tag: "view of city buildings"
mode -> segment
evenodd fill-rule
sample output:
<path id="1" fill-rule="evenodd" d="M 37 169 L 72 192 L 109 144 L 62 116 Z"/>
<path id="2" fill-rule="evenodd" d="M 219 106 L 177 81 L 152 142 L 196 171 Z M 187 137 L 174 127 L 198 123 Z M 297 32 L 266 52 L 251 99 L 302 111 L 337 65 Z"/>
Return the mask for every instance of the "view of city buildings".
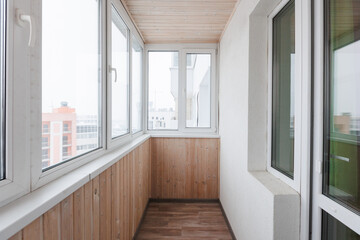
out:
<path id="1" fill-rule="evenodd" d="M 51 113 L 42 113 L 42 163 L 43 169 L 66 160 L 97 148 L 99 146 L 98 121 L 97 116 L 88 115 L 82 116 L 78 116 L 76 113 L 76 109 L 69 106 L 67 102 L 61 102 L 61 106 L 53 109 Z"/>

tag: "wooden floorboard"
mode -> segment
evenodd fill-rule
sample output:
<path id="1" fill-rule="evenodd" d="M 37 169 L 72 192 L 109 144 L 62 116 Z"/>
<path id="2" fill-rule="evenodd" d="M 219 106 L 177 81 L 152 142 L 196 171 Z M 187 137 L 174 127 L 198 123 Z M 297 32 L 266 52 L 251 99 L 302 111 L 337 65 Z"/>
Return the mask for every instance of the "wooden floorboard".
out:
<path id="1" fill-rule="evenodd" d="M 138 240 L 172 239 L 191 240 L 197 239 L 220 240 L 230 240 L 232 237 L 228 228 L 220 207 L 219 203 L 189 203 L 183 202 L 179 203 L 173 202 L 150 202 L 136 238 Z"/>

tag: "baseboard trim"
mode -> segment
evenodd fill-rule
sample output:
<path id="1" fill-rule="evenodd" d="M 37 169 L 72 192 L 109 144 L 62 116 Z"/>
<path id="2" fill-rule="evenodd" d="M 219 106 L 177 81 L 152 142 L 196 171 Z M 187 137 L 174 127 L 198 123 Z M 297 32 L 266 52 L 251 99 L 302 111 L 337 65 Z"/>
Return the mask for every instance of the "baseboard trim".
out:
<path id="1" fill-rule="evenodd" d="M 139 233 L 140 229 L 145 217 L 147 211 L 149 206 L 150 200 L 149 198 L 146 206 L 143 212 L 141 219 L 139 223 L 132 239 L 133 240 L 135 240 L 137 236 Z"/>
<path id="2" fill-rule="evenodd" d="M 220 207 L 225 220 L 228 227 L 233 240 L 237 240 L 231 226 L 229 221 L 227 217 L 223 207 L 221 201 L 219 200 Z"/>
<path id="3" fill-rule="evenodd" d="M 149 201 L 152 202 L 167 202 L 172 203 L 170 202 L 181 203 L 218 203 L 219 201 L 219 199 L 162 199 L 150 198 Z"/>

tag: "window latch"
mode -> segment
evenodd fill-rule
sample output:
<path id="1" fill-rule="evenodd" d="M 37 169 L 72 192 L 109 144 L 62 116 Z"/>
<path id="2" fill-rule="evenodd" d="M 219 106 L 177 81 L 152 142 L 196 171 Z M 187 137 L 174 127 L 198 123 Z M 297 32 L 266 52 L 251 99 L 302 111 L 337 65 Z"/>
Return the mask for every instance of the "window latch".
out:
<path id="1" fill-rule="evenodd" d="M 322 161 L 316 161 L 316 171 L 320 174 L 322 174 Z"/>
<path id="2" fill-rule="evenodd" d="M 36 38 L 35 23 L 34 18 L 30 15 L 24 14 L 20 9 L 16 9 L 16 16 L 17 22 L 21 27 L 25 27 L 25 23 L 28 23 L 29 25 L 29 35 L 28 46 L 30 47 L 34 47 L 35 45 Z"/>
<path id="3" fill-rule="evenodd" d="M 115 78 L 114 82 L 117 82 L 117 69 L 110 66 L 109 67 L 109 73 L 110 73 L 114 72 L 115 74 Z"/>

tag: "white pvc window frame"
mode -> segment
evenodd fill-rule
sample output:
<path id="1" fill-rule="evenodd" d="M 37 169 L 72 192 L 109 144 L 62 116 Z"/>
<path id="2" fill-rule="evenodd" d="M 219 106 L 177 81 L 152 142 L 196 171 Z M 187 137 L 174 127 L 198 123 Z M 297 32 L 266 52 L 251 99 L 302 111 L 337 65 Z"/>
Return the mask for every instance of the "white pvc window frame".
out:
<path id="1" fill-rule="evenodd" d="M 131 138 L 131 117 L 132 113 L 131 104 L 131 83 L 130 79 L 131 63 L 131 59 L 130 32 L 129 23 L 125 21 L 124 17 L 124 12 L 122 12 L 123 9 L 121 3 L 118 1 L 108 1 L 107 12 L 107 23 L 108 21 L 107 30 L 107 109 L 108 107 L 107 116 L 107 141 L 109 148 L 111 148 L 120 145 L 125 142 L 129 141 Z M 112 42 L 112 8 L 114 8 L 126 27 L 127 34 L 126 37 L 128 54 L 127 59 L 128 66 L 127 73 L 127 83 L 128 81 L 127 98 L 128 102 L 127 107 L 127 111 L 128 129 L 127 133 L 118 136 L 112 137 L 112 105 L 117 103 L 112 103 L 112 86 L 113 72 L 111 71 L 112 65 L 112 48 L 111 50 Z"/>
<path id="2" fill-rule="evenodd" d="M 323 185 L 323 166 L 324 162 L 323 157 L 323 121 L 324 103 L 323 99 L 324 93 L 324 36 L 324 0 L 319 1 L 314 1 L 314 83 L 314 138 L 313 161 L 313 189 L 312 220 L 312 240 L 320 240 L 322 232 L 322 211 L 324 211 L 358 234 L 360 234 L 360 215 L 358 215 L 354 212 L 329 198 L 322 193 Z"/>
<path id="3" fill-rule="evenodd" d="M 212 132 L 212 133 L 216 132 L 216 113 L 217 115 L 216 106 L 217 99 L 216 90 L 216 49 L 186 49 L 182 51 L 184 56 L 180 61 L 185 61 L 181 66 L 186 69 L 180 69 L 185 72 L 184 77 L 184 81 L 181 81 L 180 86 L 180 93 L 183 93 L 182 99 L 184 99 L 184 108 L 181 110 L 185 111 L 184 114 L 184 122 L 181 123 L 185 124 L 180 128 L 184 132 Z M 187 80 L 187 54 L 209 54 L 211 58 L 210 89 L 210 127 L 186 127 L 186 112 L 187 111 L 186 96 L 187 88 L 186 90 Z"/>
<path id="4" fill-rule="evenodd" d="M 140 112 L 141 114 L 140 118 L 141 122 L 140 125 L 140 129 L 136 131 L 133 131 L 133 118 L 134 116 L 132 111 L 133 109 L 133 98 L 132 93 L 133 91 L 130 93 L 131 99 L 131 123 L 130 123 L 132 135 L 133 135 L 137 136 L 142 134 L 144 130 L 144 79 L 144 45 L 137 37 L 136 38 L 132 32 L 130 35 L 130 52 L 131 50 L 130 56 L 131 60 L 130 67 L 130 74 L 131 90 L 133 90 L 133 75 L 132 77 L 133 67 L 133 59 L 132 52 L 133 46 L 132 48 L 133 43 L 131 42 L 136 41 L 139 46 L 140 44 L 141 50 L 141 64 L 140 68 L 141 72 L 140 76 L 141 80 L 140 88 L 140 92 L 141 100 L 140 98 L 141 108 Z"/>
<path id="5" fill-rule="evenodd" d="M 268 16 L 268 104 L 267 125 L 268 123 L 267 132 L 267 171 L 284 182 L 298 192 L 300 192 L 300 184 L 301 140 L 301 127 L 302 123 L 301 114 L 302 89 L 301 80 L 301 57 L 302 53 L 300 35 L 301 37 L 301 1 L 295 0 L 295 37 L 296 41 L 295 44 L 295 87 L 296 91 L 295 98 L 295 108 L 294 115 L 296 122 L 294 129 L 294 177 L 292 179 L 271 166 L 272 154 L 272 100 L 273 96 L 272 91 L 273 63 L 273 20 L 277 15 L 291 0 L 282 0 Z"/>
<path id="6" fill-rule="evenodd" d="M 106 111 L 109 107 L 109 99 L 111 102 L 111 96 L 108 92 L 108 86 L 107 82 L 111 79 L 111 74 L 108 70 L 107 59 L 112 56 L 109 53 L 108 44 L 110 33 L 105 29 L 109 29 L 108 23 L 111 28 L 111 15 L 109 11 L 111 12 L 111 5 L 114 5 L 127 26 L 130 32 L 137 40 L 140 45 L 144 48 L 143 40 L 132 22 L 125 9 L 119 1 L 105 0 L 100 0 L 100 31 L 101 73 L 100 79 L 101 83 L 100 109 L 101 113 L 101 130 L 100 134 L 102 135 L 99 148 L 72 159 L 46 171 L 42 172 L 42 163 L 41 146 L 42 142 L 41 135 L 41 120 L 42 118 L 41 101 L 41 74 L 41 47 L 38 40 L 34 48 L 29 48 L 32 57 L 31 61 L 33 70 L 27 80 L 32 82 L 31 87 L 31 112 L 31 123 L 32 127 L 30 129 L 30 122 L 27 129 L 30 133 L 31 139 L 28 140 L 31 144 L 28 150 L 31 157 L 31 169 L 27 172 L 30 177 L 25 181 L 30 185 L 29 188 L 32 191 L 72 171 L 79 167 L 100 157 L 142 135 L 144 131 L 140 131 L 135 134 L 131 134 L 131 79 L 130 77 L 129 96 L 129 123 L 130 131 L 127 135 L 115 139 L 111 139 L 111 120 Z M 32 0 L 37 3 L 33 3 L 32 14 L 36 20 L 37 27 L 36 38 L 41 39 L 41 0 Z M 131 51 L 129 51 L 130 59 L 129 70 L 131 67 Z M 23 39 L 27 38 L 26 32 Z M 26 42 L 24 46 L 28 49 Z M 21 2 L 26 0 L 17 0 Z M 129 48 L 131 50 L 131 42 Z"/>
<path id="7" fill-rule="evenodd" d="M 0 191 L 7 194 L 0 194 L 0 207 L 23 195 L 30 191 L 30 167 L 29 148 L 30 136 L 28 130 L 31 124 L 25 120 L 29 118 L 30 114 L 29 105 L 29 92 L 30 82 L 27 81 L 30 69 L 27 68 L 29 61 L 29 52 L 27 46 L 27 26 L 21 26 L 16 22 L 13 16 L 15 9 L 20 9 L 24 12 L 28 12 L 30 5 L 25 1 L 11 1 L 7 0 L 7 11 L 6 26 L 7 30 L 6 39 L 6 87 L 5 92 L 6 98 L 6 104 L 5 108 L 6 113 L 5 120 L 6 127 L 5 140 L 6 144 L 5 148 L 6 174 L 5 178 L 0 183 Z M 14 42 L 19 43 L 19 46 L 14 44 Z"/>
<path id="8" fill-rule="evenodd" d="M 217 61 L 218 58 L 217 53 L 218 44 L 149 44 L 145 46 L 146 72 L 145 70 L 146 78 L 146 83 L 144 87 L 146 98 L 146 103 L 144 106 L 144 110 L 145 128 L 147 133 L 157 135 L 175 135 L 184 134 L 184 136 L 189 136 L 192 134 L 218 134 L 218 98 Z M 149 52 L 178 52 L 179 60 L 179 67 L 178 104 L 178 129 L 168 129 L 148 130 L 148 104 L 149 98 L 148 94 L 149 86 Z M 210 128 L 194 127 L 186 127 L 186 57 L 188 53 L 191 54 L 211 54 L 211 111 Z"/>

